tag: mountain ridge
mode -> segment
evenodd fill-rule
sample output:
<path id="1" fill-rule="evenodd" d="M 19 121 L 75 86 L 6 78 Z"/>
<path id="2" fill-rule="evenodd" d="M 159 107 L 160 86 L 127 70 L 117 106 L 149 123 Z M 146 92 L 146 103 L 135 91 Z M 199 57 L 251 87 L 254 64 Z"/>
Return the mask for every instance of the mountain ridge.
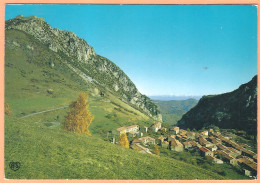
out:
<path id="1" fill-rule="evenodd" d="M 137 109 L 155 120 L 162 121 L 162 118 L 160 112 L 155 104 L 146 96 L 141 94 L 127 75 L 115 64 L 106 58 L 95 53 L 94 48 L 89 45 L 86 41 L 76 36 L 75 33 L 68 31 L 63 31 L 59 29 L 51 27 L 43 18 L 39 18 L 35 16 L 25 17 L 20 15 L 13 19 L 7 20 L 5 30 L 17 30 L 22 31 L 32 36 L 45 45 L 51 50 L 56 53 L 59 53 L 67 64 L 73 71 L 78 73 L 86 82 L 90 82 L 100 86 L 101 84 L 101 88 L 107 89 L 116 95 L 120 100 Z"/>
<path id="2" fill-rule="evenodd" d="M 230 128 L 247 131 L 248 133 L 256 135 L 257 131 L 257 74 L 247 83 L 243 84 L 236 90 L 218 95 L 213 95 L 203 96 L 199 101 L 197 105 L 184 115 L 180 121 L 178 121 L 178 125 L 183 128 L 198 129 L 209 126 L 214 125 L 223 128 Z"/>

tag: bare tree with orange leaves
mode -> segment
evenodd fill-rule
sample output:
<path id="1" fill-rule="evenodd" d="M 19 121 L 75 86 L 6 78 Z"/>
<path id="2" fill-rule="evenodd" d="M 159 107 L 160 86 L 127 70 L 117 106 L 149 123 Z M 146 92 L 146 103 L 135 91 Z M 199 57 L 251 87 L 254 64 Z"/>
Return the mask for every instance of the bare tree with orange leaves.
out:
<path id="1" fill-rule="evenodd" d="M 88 103 L 87 100 L 88 97 L 86 93 L 82 92 L 81 94 L 80 92 L 78 99 L 71 104 L 70 107 L 70 112 L 66 117 L 66 119 L 64 125 L 64 129 L 69 131 L 86 134 L 87 135 L 91 135 L 90 130 L 89 132 L 89 127 L 92 122 L 94 118 L 94 116 L 88 109 L 89 105 L 89 101 Z"/>

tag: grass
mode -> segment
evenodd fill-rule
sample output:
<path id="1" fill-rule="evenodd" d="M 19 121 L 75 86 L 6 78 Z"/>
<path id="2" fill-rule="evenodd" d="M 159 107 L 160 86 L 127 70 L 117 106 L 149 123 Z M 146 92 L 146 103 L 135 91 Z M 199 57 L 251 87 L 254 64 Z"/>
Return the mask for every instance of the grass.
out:
<path id="1" fill-rule="evenodd" d="M 12 161 L 19 161 L 22 167 L 17 171 L 13 171 L 7 166 L 5 166 L 5 176 L 9 179 L 100 179 L 196 179 L 221 179 L 225 178 L 214 173 L 180 161 L 165 157 L 158 157 L 154 155 L 142 154 L 129 149 L 125 149 L 113 144 L 104 141 L 94 135 L 88 136 L 72 133 L 62 130 L 62 125 L 57 126 L 52 128 L 45 125 L 46 122 L 51 121 L 56 118 L 56 116 L 64 113 L 64 111 L 58 111 L 45 114 L 40 114 L 29 118 L 19 119 L 7 116 L 5 127 L 5 164 L 7 165 Z"/>

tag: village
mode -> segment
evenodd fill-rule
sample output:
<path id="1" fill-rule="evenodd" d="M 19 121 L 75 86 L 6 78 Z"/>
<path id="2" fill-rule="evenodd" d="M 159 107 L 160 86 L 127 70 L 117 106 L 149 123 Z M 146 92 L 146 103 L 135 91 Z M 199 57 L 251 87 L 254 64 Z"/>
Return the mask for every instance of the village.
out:
<path id="1" fill-rule="evenodd" d="M 257 172 L 257 154 L 247 148 L 250 147 L 246 144 L 239 144 L 233 140 L 231 136 L 221 134 L 220 130 L 215 130 L 211 129 L 203 130 L 196 132 L 188 130 L 181 129 L 177 126 L 170 128 L 163 128 L 161 122 L 157 122 L 149 127 L 145 126 L 141 127 L 138 125 L 125 126 L 118 128 L 113 133 L 118 135 L 126 133 L 130 143 L 130 148 L 141 153 L 153 154 L 154 146 L 158 146 L 162 149 L 169 149 L 169 150 L 181 153 L 181 152 L 186 151 L 198 152 L 201 156 L 206 158 L 212 161 L 217 164 L 222 164 L 226 163 L 230 164 L 235 167 L 240 166 L 243 170 L 243 174 L 247 176 L 256 176 Z M 115 136 L 114 136 L 110 143 L 118 144 L 117 143 Z"/>

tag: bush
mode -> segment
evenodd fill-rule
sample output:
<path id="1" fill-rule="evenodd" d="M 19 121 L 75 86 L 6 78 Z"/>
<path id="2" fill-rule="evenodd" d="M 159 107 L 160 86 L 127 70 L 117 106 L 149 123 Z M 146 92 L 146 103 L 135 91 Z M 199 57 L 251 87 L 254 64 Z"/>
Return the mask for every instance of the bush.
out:
<path id="1" fill-rule="evenodd" d="M 4 103 L 4 110 L 6 115 L 11 115 L 12 111 L 8 103 Z"/>
<path id="2" fill-rule="evenodd" d="M 52 94 L 54 93 L 54 90 L 53 89 L 49 89 L 48 88 L 47 93 Z"/>

